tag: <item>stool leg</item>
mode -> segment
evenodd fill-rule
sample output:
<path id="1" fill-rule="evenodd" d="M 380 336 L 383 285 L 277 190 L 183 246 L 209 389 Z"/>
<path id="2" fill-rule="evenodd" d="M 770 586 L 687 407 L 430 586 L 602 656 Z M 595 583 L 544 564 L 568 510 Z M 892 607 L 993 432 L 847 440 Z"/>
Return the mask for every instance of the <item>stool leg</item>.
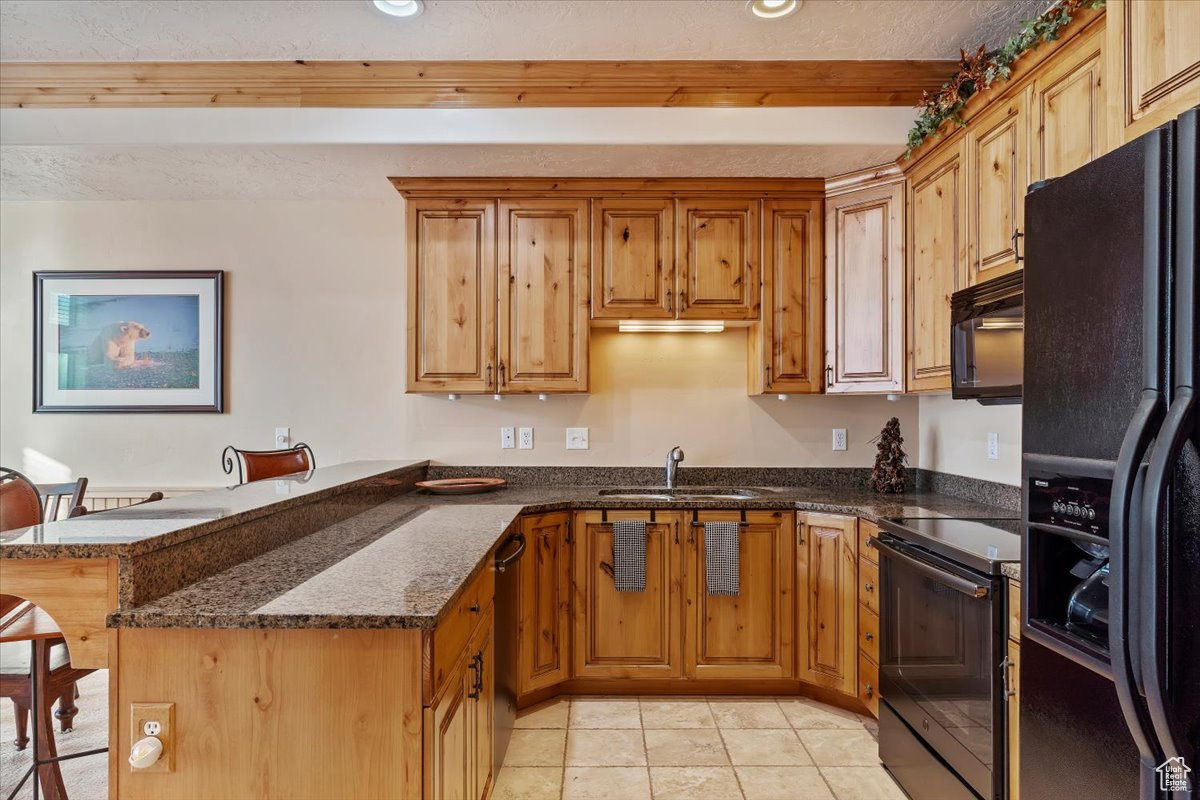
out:
<path id="1" fill-rule="evenodd" d="M 14 742 L 17 750 L 24 750 L 29 742 L 28 730 L 29 712 L 30 710 L 28 705 L 22 702 L 17 698 L 13 696 L 12 701 L 14 710 L 16 733 L 16 738 Z"/>
<path id="2" fill-rule="evenodd" d="M 50 664 L 50 648 L 45 639 L 34 640 L 31 668 L 36 671 L 33 702 L 35 734 L 35 758 L 40 762 L 58 757 L 54 736 L 53 704 L 55 699 L 48 691 Z M 68 800 L 59 764 L 52 761 L 37 768 L 43 800 Z"/>
<path id="3" fill-rule="evenodd" d="M 72 730 L 73 726 L 73 720 L 79 709 L 74 705 L 74 700 L 77 696 L 76 684 L 72 684 L 64 690 L 58 699 L 58 707 L 54 713 L 55 718 L 59 720 L 61 732 L 68 732 Z"/>

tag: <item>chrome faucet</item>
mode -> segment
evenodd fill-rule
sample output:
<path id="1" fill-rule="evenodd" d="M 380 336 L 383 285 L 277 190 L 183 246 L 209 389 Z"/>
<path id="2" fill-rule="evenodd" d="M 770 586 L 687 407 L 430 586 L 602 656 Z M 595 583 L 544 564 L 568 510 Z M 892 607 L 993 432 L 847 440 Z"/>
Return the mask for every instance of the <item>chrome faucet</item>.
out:
<path id="1" fill-rule="evenodd" d="M 669 451 L 666 461 L 666 487 L 670 489 L 674 488 L 677 468 L 679 463 L 683 461 L 686 456 L 680 446 L 675 446 Z"/>

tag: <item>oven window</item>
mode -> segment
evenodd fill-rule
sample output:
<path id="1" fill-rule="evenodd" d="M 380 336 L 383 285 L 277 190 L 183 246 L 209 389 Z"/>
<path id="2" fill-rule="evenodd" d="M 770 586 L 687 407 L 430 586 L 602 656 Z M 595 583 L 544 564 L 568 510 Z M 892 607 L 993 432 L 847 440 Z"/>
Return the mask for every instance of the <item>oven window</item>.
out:
<path id="1" fill-rule="evenodd" d="M 956 590 L 884 553 L 881 562 L 883 596 L 881 600 L 881 670 L 884 675 L 884 698 L 953 765 L 960 758 L 975 759 L 990 771 L 993 760 L 993 671 L 997 667 L 991 651 L 992 624 L 990 602 Z M 960 764 L 961 775 L 971 770 Z"/>

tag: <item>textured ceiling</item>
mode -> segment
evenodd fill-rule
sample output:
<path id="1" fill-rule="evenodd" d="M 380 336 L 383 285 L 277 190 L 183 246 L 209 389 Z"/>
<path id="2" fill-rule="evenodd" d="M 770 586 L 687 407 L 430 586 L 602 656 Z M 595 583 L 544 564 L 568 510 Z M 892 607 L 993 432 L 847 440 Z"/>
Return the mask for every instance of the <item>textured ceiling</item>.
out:
<path id="1" fill-rule="evenodd" d="M 409 21 L 383 16 L 366 0 L 5 0 L 0 4 L 0 59 L 11 60 L 397 59 L 856 59 L 956 57 L 960 47 L 994 46 L 1015 32 L 1020 22 L 1048 6 L 1048 0 L 807 0 L 799 12 L 781 21 L 756 21 L 744 12 L 744 0 L 428 0 L 424 15 Z"/>
<path id="2" fill-rule="evenodd" d="M 389 199 L 398 197 L 386 176 L 508 176 L 787 177 L 829 176 L 895 160 L 902 147 L 828 145 L 816 147 L 766 146 L 761 147 L 657 146 L 629 147 L 561 146 L 358 146 L 190 147 L 178 146 L 78 147 L 8 146 L 0 148 L 0 200 L 179 200 L 237 198 L 266 199 Z"/>

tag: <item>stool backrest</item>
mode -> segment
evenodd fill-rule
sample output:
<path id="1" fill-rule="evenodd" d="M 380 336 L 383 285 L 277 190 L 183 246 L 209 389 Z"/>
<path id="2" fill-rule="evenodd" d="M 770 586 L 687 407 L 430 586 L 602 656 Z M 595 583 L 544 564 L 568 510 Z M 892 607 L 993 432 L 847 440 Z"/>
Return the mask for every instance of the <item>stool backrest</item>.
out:
<path id="1" fill-rule="evenodd" d="M 160 491 L 154 491 L 142 500 L 125 506 L 104 509 L 97 511 L 90 511 L 86 506 L 80 505 L 73 508 L 70 514 L 70 518 L 75 518 L 90 515 L 100 514 L 111 511 L 121 510 L 144 504 L 158 501 L 164 499 L 164 494 Z"/>
<path id="2" fill-rule="evenodd" d="M 87 477 L 82 477 L 74 482 L 47 484 L 38 484 L 37 488 L 43 504 L 43 518 L 47 523 L 59 519 L 60 507 L 65 511 L 64 517 L 70 517 L 75 509 L 82 506 L 88 482 Z M 63 505 L 64 500 L 68 501 Z"/>
<path id="3" fill-rule="evenodd" d="M 304 443 L 299 443 L 291 448 L 279 450 L 263 451 L 242 450 L 229 445 L 222 454 L 222 462 L 225 473 L 231 475 L 236 464 L 240 484 L 308 471 L 315 469 L 315 457 L 310 447 Z"/>
<path id="4" fill-rule="evenodd" d="M 29 479 L 19 472 L 8 468 L 0 467 L 0 531 L 6 531 L 40 524 L 43 520 L 42 500 L 37 488 Z"/>

